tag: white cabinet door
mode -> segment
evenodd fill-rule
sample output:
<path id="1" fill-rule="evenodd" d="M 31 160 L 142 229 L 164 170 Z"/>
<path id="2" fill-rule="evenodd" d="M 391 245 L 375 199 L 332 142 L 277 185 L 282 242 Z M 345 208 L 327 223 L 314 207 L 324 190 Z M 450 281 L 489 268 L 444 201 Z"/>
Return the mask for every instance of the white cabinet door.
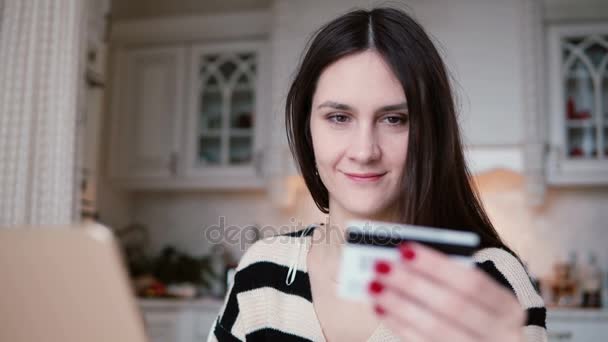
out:
<path id="1" fill-rule="evenodd" d="M 219 305 L 217 308 L 211 307 L 204 310 L 201 310 L 195 313 L 196 316 L 195 323 L 196 328 L 195 335 L 196 340 L 201 341 L 205 341 L 211 332 L 212 328 L 214 327 L 215 321 L 218 317 L 221 308 Z"/>
<path id="2" fill-rule="evenodd" d="M 548 158 L 547 176 L 549 184 L 566 185 L 578 184 L 583 185 L 608 184 L 608 24 L 569 24 L 551 26 L 549 30 L 549 74 L 550 100 L 549 117 L 551 126 L 550 147 Z"/>
<path id="3" fill-rule="evenodd" d="M 206 341 L 214 322 L 220 311 L 223 304 L 223 300 L 213 299 L 181 300 L 159 299 L 145 299 L 139 301 L 146 325 L 146 330 L 151 342 L 181 342 Z"/>
<path id="4" fill-rule="evenodd" d="M 125 47 L 118 50 L 114 57 L 112 92 L 112 119 L 110 163 L 110 176 L 117 183 L 131 189 L 153 189 L 176 190 L 185 189 L 220 190 L 262 189 L 264 185 L 265 167 L 264 154 L 269 144 L 268 134 L 265 130 L 270 117 L 267 92 L 270 71 L 264 41 L 244 41 L 239 42 L 157 47 Z"/>
<path id="5" fill-rule="evenodd" d="M 608 327 L 605 321 L 596 321 L 592 320 L 580 321 L 573 320 L 568 322 L 560 321 L 562 322 L 552 322 L 548 327 L 548 332 L 549 342 L 596 342 L 605 341 L 608 335 Z"/>
<path id="6" fill-rule="evenodd" d="M 116 179 L 134 182 L 168 180 L 176 176 L 178 169 L 178 153 L 180 149 L 180 132 L 182 119 L 184 72 L 184 47 L 163 47 L 161 48 L 128 48 L 117 52 L 115 61 L 113 89 L 112 146 L 110 175 Z"/>
<path id="7" fill-rule="evenodd" d="M 606 341 L 608 336 L 608 311 L 604 310 L 588 309 L 560 309 L 550 308 L 547 313 L 547 329 L 549 342 L 593 342 Z"/>
<path id="8" fill-rule="evenodd" d="M 178 342 L 179 331 L 178 332 L 180 314 L 175 311 L 144 311 L 144 319 L 146 327 L 146 332 L 151 342 Z"/>
<path id="9" fill-rule="evenodd" d="M 185 176 L 205 188 L 250 188 L 262 185 L 263 169 L 263 148 L 267 142 L 263 130 L 268 113 L 263 94 L 266 74 L 263 43 L 250 41 L 242 42 L 203 44 L 193 46 L 190 53 L 187 120 L 185 124 Z"/>

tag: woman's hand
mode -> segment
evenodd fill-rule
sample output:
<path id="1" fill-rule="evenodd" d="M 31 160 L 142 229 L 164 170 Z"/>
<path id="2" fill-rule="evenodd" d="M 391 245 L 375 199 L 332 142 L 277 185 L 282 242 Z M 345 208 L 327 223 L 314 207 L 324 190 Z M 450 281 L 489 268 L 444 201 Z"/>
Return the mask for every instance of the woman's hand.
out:
<path id="1" fill-rule="evenodd" d="M 412 243 L 401 246 L 401 260 L 397 262 L 380 262 L 376 264 L 376 278 L 370 284 L 369 289 L 372 294 L 374 308 L 387 327 L 407 341 L 449 341 L 453 342 L 476 341 L 522 342 L 525 313 L 514 295 L 481 270 L 474 267 L 469 267 L 451 259 L 446 255 L 420 244 Z"/>

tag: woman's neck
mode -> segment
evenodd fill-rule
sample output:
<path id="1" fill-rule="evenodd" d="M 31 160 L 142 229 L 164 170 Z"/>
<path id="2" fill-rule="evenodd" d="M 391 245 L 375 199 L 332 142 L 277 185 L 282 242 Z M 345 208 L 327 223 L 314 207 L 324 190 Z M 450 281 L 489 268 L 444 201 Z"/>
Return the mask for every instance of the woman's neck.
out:
<path id="1" fill-rule="evenodd" d="M 311 249 L 315 249 L 314 254 L 318 260 L 323 260 L 323 262 L 331 273 L 336 274 L 339 266 L 339 262 L 343 247 L 346 240 L 346 235 L 345 233 L 348 221 L 353 220 L 373 220 L 389 222 L 394 221 L 394 214 L 396 211 L 392 208 L 383 213 L 369 217 L 362 217 L 351 213 L 347 211 L 342 207 L 338 205 L 333 205 L 330 200 L 330 211 L 323 225 L 313 231 Z"/>

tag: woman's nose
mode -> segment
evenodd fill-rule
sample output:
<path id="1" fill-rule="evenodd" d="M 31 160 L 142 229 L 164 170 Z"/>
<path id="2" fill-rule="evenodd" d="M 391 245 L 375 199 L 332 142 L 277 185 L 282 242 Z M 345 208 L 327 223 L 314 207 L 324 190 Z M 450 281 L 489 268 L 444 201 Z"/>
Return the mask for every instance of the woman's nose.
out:
<path id="1" fill-rule="evenodd" d="M 349 146 L 348 155 L 350 159 L 359 163 L 364 164 L 378 160 L 381 156 L 381 152 L 376 135 L 372 128 L 368 127 L 361 127 L 356 133 L 351 136 L 351 140 Z"/>

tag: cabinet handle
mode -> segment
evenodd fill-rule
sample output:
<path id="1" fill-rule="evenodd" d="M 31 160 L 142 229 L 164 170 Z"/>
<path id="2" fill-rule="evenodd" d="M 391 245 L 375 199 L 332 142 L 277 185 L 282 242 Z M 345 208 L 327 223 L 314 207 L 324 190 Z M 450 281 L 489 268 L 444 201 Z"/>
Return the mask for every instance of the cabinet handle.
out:
<path id="1" fill-rule="evenodd" d="M 563 331 L 561 332 L 549 332 L 548 335 L 550 341 L 568 341 L 572 340 L 572 335 L 573 335 L 571 331 Z"/>
<path id="2" fill-rule="evenodd" d="M 259 150 L 254 153 L 254 157 L 253 162 L 255 170 L 257 176 L 262 176 L 261 163 L 262 163 L 263 155 L 263 151 Z"/>
<path id="3" fill-rule="evenodd" d="M 170 157 L 169 168 L 172 175 L 175 176 L 177 173 L 178 158 L 179 156 L 177 152 L 172 152 Z"/>
<path id="4" fill-rule="evenodd" d="M 564 149 L 562 146 L 558 146 L 556 147 L 557 159 L 556 157 L 557 163 L 557 167 L 560 168 L 561 168 L 561 164 L 563 159 L 564 159 Z"/>

